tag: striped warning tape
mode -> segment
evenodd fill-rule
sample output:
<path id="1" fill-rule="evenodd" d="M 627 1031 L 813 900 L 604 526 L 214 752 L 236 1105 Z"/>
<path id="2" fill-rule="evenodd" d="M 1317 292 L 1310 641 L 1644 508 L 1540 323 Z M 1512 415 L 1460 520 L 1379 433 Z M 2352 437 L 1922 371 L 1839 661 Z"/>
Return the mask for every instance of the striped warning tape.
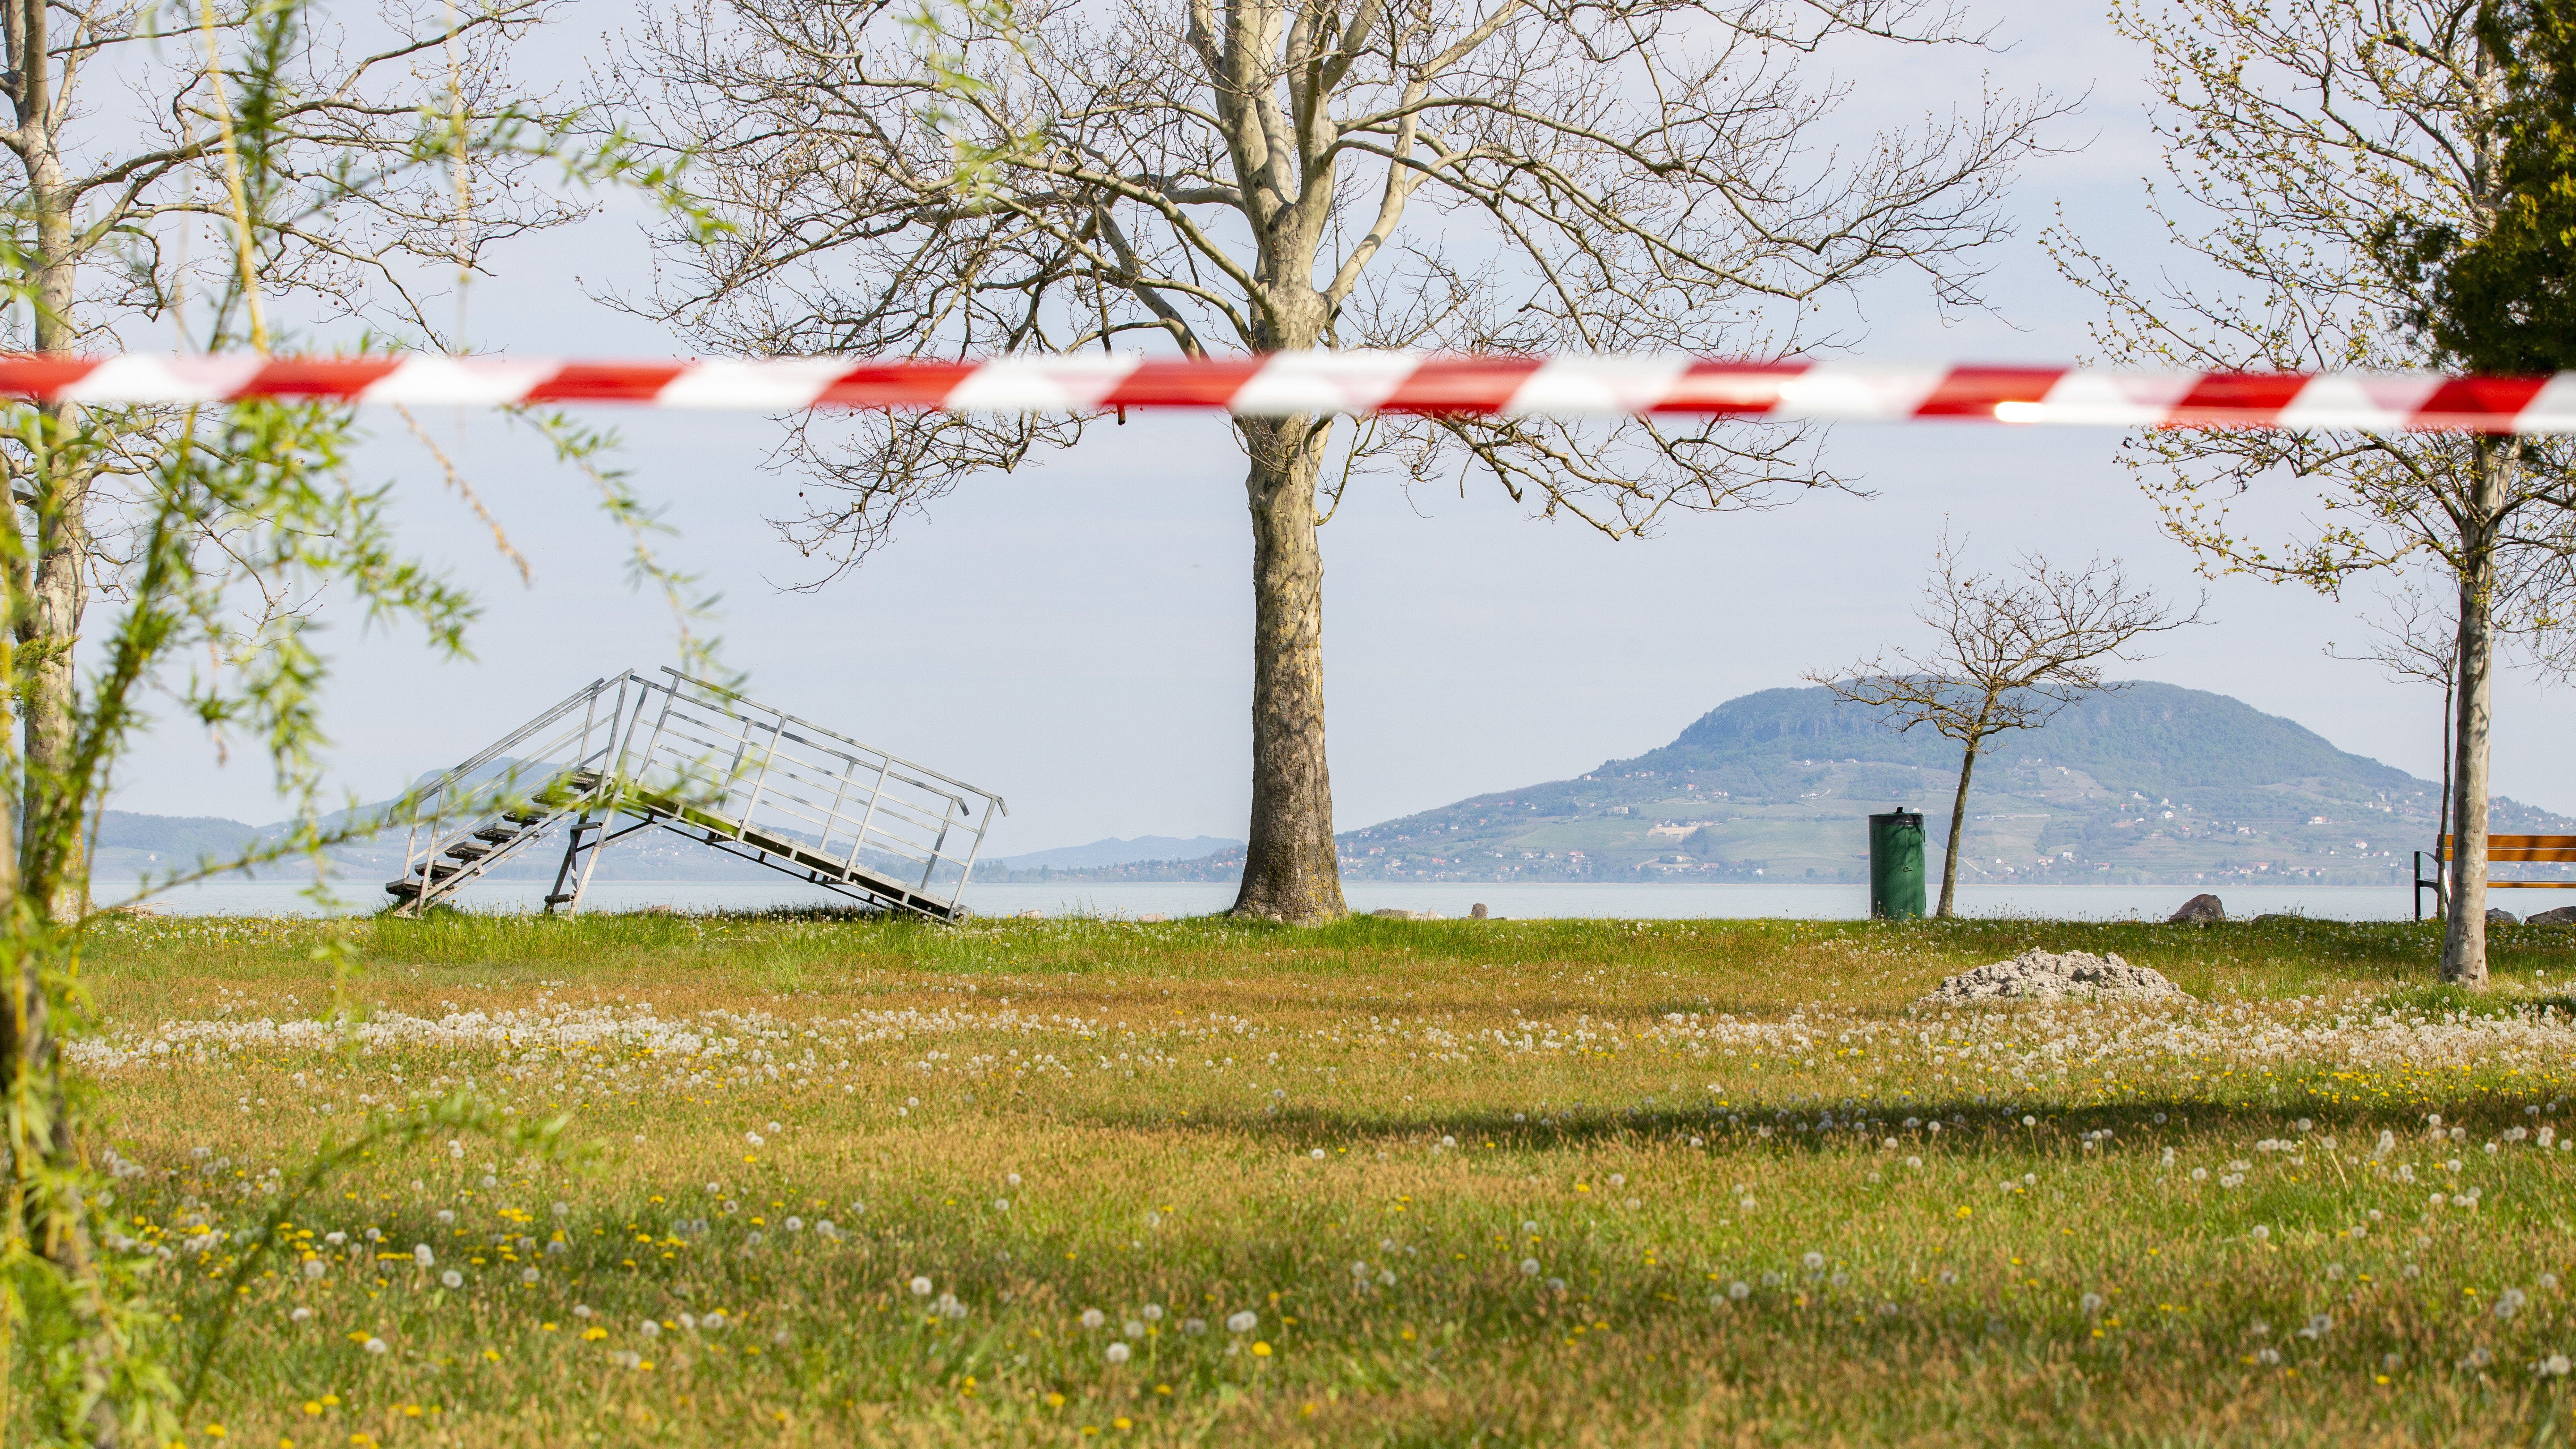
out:
<path id="1" fill-rule="evenodd" d="M 678 408 L 792 411 L 816 406 L 1009 413 L 1136 408 L 1215 408 L 1253 417 L 1319 412 L 1592 416 L 1663 413 L 1824 420 L 1982 419 L 2024 424 L 2468 431 L 2528 434 L 2576 432 L 2576 374 L 2526 378 L 2340 374 L 2134 373 L 2056 367 L 1882 366 L 1850 362 L 1733 362 L 1672 356 L 1470 357 L 1339 350 L 1196 361 L 1096 354 L 961 361 L 800 359 L 579 362 L 425 356 L 368 358 L 146 357 L 75 359 L 0 355 L 0 396 L 97 404 L 216 403 L 261 397 L 334 399 L 419 406 L 620 403 Z"/>

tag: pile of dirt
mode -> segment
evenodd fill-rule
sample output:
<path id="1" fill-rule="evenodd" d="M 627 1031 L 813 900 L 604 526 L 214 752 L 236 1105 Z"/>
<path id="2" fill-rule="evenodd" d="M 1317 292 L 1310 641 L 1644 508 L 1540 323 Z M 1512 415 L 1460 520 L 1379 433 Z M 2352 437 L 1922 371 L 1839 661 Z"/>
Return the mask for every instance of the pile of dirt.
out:
<path id="1" fill-rule="evenodd" d="M 1925 1006 L 2005 1001 L 2097 1000 L 2186 1001 L 2195 1000 L 2156 970 L 2131 965 L 2115 954 L 2099 956 L 2086 952 L 2053 953 L 2034 948 L 2010 960 L 1992 963 L 1950 978 L 1921 1000 Z"/>

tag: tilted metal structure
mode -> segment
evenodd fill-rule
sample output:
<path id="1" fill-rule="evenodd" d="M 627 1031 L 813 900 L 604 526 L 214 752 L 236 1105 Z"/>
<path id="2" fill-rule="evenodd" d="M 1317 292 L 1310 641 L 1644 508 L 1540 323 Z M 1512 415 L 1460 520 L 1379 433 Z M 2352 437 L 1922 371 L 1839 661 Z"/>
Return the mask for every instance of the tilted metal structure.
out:
<path id="1" fill-rule="evenodd" d="M 577 912 L 604 847 L 637 831 L 660 828 L 876 908 L 954 922 L 967 914 L 959 899 L 1001 798 L 708 682 L 665 668 L 655 679 L 631 671 L 593 682 L 435 780 L 415 795 L 403 877 L 385 885 L 398 913 L 418 913 L 553 834 L 565 847 L 546 909 Z"/>

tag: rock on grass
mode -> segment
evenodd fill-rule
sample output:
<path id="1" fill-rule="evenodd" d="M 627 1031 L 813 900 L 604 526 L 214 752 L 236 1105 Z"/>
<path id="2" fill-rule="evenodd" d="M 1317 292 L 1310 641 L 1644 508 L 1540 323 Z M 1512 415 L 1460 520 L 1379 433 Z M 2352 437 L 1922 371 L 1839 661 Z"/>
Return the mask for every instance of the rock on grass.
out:
<path id="1" fill-rule="evenodd" d="M 2195 999 L 2154 969 L 2130 965 L 2115 953 L 2099 956 L 2084 951 L 2053 953 L 2034 948 L 2010 960 L 1993 963 L 1946 979 L 1921 1002 L 1932 1005 L 1995 1001 L 2100 1000 L 2190 1001 Z"/>

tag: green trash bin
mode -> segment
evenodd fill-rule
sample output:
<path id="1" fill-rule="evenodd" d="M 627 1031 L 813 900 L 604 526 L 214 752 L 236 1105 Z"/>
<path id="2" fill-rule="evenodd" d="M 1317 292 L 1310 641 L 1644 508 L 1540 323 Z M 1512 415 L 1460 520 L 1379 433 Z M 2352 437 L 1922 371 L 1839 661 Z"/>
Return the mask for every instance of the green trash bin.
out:
<path id="1" fill-rule="evenodd" d="M 1901 809 L 1869 816 L 1870 914 L 1877 919 L 1919 919 L 1925 915 L 1924 820 L 1920 813 Z"/>

